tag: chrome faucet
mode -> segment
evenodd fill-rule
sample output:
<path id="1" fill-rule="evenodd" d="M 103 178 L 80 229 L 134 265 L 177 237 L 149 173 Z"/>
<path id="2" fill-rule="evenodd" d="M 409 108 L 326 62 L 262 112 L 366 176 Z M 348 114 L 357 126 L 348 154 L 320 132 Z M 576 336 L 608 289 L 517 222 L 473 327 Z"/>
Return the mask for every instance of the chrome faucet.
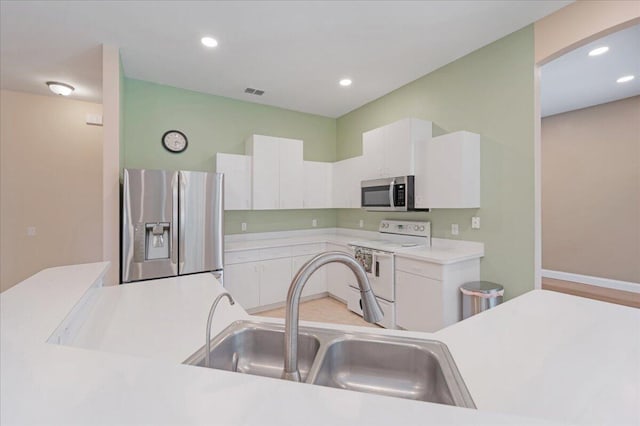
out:
<path id="1" fill-rule="evenodd" d="M 363 314 L 363 318 L 370 323 L 374 323 L 382 319 L 383 313 L 373 293 L 365 271 L 361 264 L 352 256 L 342 252 L 331 251 L 319 254 L 302 266 L 292 281 L 287 295 L 285 325 L 285 350 L 283 379 L 300 382 L 301 378 L 298 368 L 298 351 L 299 301 L 304 286 L 312 274 L 322 266 L 334 262 L 342 263 L 351 269 L 356 276 L 361 295 Z"/>
<path id="2" fill-rule="evenodd" d="M 205 366 L 211 368 L 211 340 L 210 336 L 212 319 L 214 313 L 217 306 L 223 297 L 226 297 L 229 301 L 230 305 L 234 305 L 235 302 L 231 295 L 227 292 L 223 292 L 217 296 L 212 305 L 210 309 L 208 318 L 207 322 L 206 339 L 205 345 L 206 351 Z"/>

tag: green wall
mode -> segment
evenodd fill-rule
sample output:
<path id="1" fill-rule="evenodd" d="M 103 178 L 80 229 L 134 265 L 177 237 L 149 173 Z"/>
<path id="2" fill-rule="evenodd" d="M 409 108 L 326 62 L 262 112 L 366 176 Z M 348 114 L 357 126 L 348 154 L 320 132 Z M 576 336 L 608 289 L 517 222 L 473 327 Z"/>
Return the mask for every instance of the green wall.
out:
<path id="1" fill-rule="evenodd" d="M 133 168 L 215 171 L 215 154 L 219 152 L 244 154 L 244 140 L 253 133 L 300 139 L 304 140 L 304 159 L 312 161 L 335 161 L 336 151 L 336 120 L 330 118 L 190 91 L 133 79 L 124 79 L 124 167 Z M 241 233 L 241 222 L 247 222 L 248 232 L 257 232 L 311 228 L 312 219 L 318 219 L 318 227 L 334 227 L 336 223 L 335 210 L 321 210 L 229 212 L 225 213 L 225 230 L 227 234 Z M 179 129 L 187 135 L 189 142 L 188 150 L 180 154 L 171 154 L 161 146 L 161 137 L 168 129 Z"/>
<path id="2" fill-rule="evenodd" d="M 499 282 L 505 286 L 507 297 L 513 297 L 532 289 L 534 285 L 534 163 L 533 154 L 534 120 L 534 51 L 533 26 L 529 26 L 474 52 L 337 119 L 337 160 L 361 154 L 361 133 L 409 116 L 433 121 L 440 128 L 436 132 L 466 130 L 481 134 L 481 209 L 444 210 L 408 215 L 390 215 L 382 213 L 369 213 L 358 210 L 338 210 L 337 226 L 357 228 L 359 219 L 364 219 L 366 229 L 376 229 L 377 223 L 382 218 L 401 217 L 432 220 L 433 236 L 485 242 L 485 255 L 481 267 L 482 279 Z M 481 230 L 470 230 L 470 220 L 473 215 L 481 216 Z M 454 237 L 449 234 L 452 222 L 460 225 L 460 234 Z"/>

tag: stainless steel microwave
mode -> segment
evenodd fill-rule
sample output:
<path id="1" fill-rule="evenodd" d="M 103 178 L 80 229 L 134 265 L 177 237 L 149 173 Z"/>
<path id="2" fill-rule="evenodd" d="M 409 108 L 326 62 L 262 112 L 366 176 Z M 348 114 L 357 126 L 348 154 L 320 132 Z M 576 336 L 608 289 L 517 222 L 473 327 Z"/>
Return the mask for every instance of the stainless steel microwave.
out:
<path id="1" fill-rule="evenodd" d="M 415 177 L 411 176 L 405 176 L 367 180 L 361 181 L 361 207 L 369 211 L 428 211 L 428 209 L 415 209 L 414 183 Z"/>

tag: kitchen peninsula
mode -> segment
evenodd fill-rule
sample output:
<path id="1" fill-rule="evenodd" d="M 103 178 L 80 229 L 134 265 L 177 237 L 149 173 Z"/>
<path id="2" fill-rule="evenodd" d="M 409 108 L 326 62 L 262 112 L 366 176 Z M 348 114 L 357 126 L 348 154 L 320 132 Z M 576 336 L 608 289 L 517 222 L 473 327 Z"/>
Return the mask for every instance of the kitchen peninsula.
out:
<path id="1" fill-rule="evenodd" d="M 525 424 L 602 422 L 620 424 L 637 424 L 639 420 L 640 370 L 640 310 L 543 291 L 534 291 L 435 334 L 381 330 L 377 333 L 437 339 L 447 343 L 478 408 L 474 410 L 365 394 L 182 365 L 184 358 L 202 346 L 204 325 L 210 302 L 224 288 L 208 273 L 115 287 L 101 287 L 102 277 L 109 265 L 102 263 L 53 268 L 43 271 L 1 294 L 1 424 L 79 423 L 84 424 L 195 424 L 209 423 L 238 425 L 265 424 L 424 424 Z M 240 306 L 221 306 L 214 319 L 214 334 L 235 320 L 248 317 Z M 95 348 L 78 347 L 75 340 L 83 336 L 93 336 Z M 331 329 L 337 325 L 315 323 Z"/>

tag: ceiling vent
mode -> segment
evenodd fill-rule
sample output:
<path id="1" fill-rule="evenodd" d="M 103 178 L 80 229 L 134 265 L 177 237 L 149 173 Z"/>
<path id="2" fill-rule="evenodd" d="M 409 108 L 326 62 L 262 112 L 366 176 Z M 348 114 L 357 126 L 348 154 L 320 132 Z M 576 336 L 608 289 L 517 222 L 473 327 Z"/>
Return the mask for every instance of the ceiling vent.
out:
<path id="1" fill-rule="evenodd" d="M 257 96 L 261 96 L 264 94 L 264 90 L 262 90 L 251 88 L 246 88 L 244 92 L 250 94 L 256 95 Z"/>

